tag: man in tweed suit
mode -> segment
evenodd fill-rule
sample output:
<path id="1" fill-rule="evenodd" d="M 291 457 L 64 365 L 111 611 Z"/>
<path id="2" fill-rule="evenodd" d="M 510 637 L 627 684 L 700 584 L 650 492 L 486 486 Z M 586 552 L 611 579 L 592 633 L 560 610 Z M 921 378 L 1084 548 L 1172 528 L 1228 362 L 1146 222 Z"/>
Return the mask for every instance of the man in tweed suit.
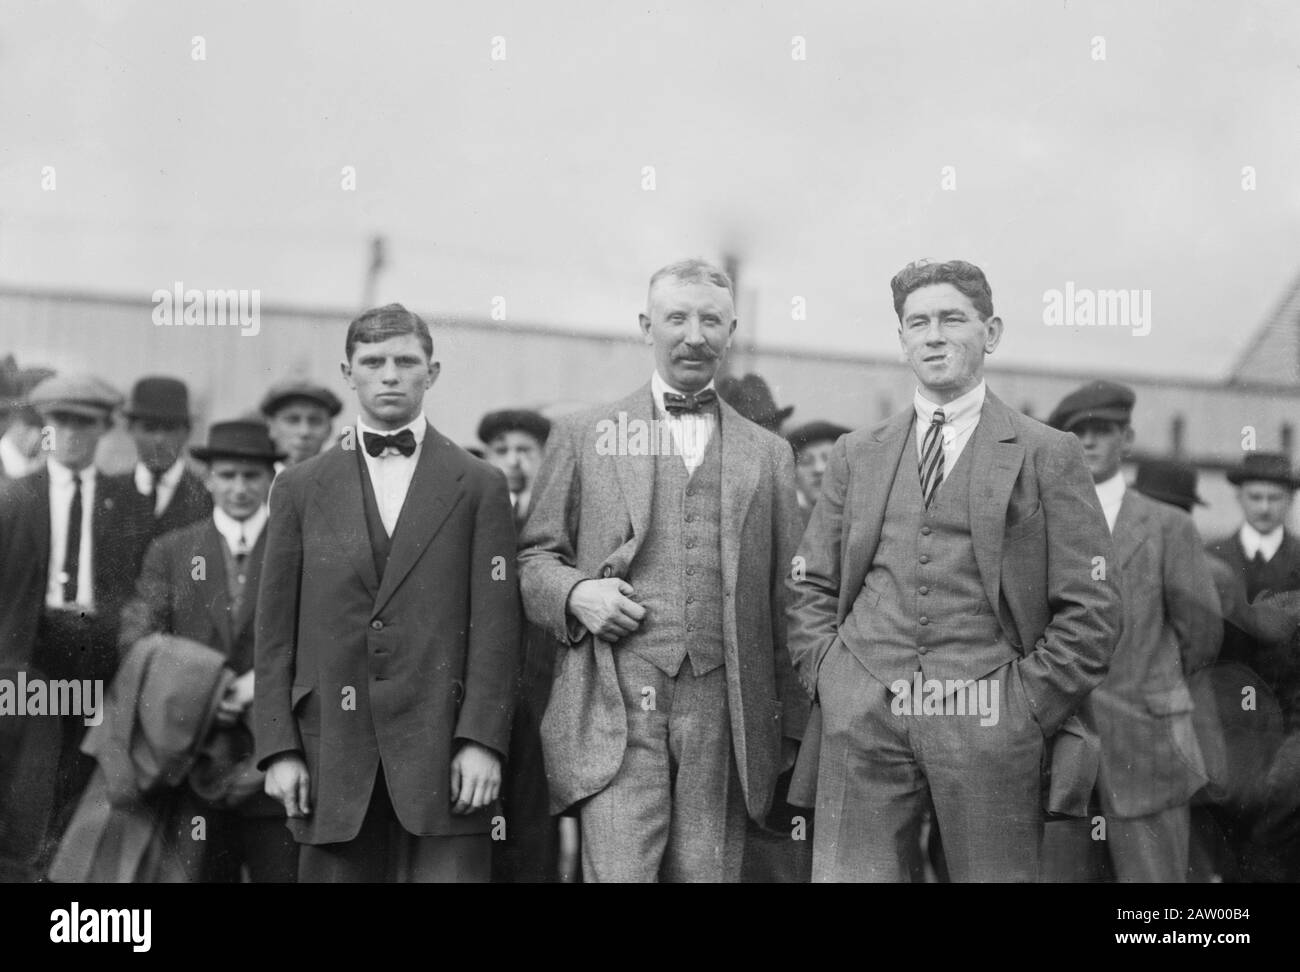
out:
<path id="1" fill-rule="evenodd" d="M 579 803 L 584 878 L 589 881 L 736 881 L 740 874 L 747 815 L 760 822 L 768 810 L 777 775 L 791 764 L 809 702 L 791 678 L 784 637 L 783 586 L 799 531 L 792 456 L 785 441 L 751 423 L 717 398 L 712 381 L 736 326 L 731 281 L 720 269 L 693 259 L 654 273 L 640 327 L 657 365 L 650 382 L 619 402 L 564 418 L 554 428 L 534 490 L 534 507 L 521 537 L 520 580 L 527 616 L 564 643 L 541 730 L 554 812 Z"/>
<path id="2" fill-rule="evenodd" d="M 1003 334 L 983 271 L 969 263 L 910 264 L 891 281 L 901 344 L 919 382 L 912 406 L 885 422 L 837 440 L 791 577 L 790 650 L 799 679 L 821 702 L 813 881 L 898 881 L 908 879 L 923 814 L 932 802 L 953 880 L 1035 880 L 1043 828 L 1040 770 L 1048 743 L 1105 673 L 1121 621 L 1110 537 L 1078 441 L 1015 413 L 985 388 L 982 365 Z"/>

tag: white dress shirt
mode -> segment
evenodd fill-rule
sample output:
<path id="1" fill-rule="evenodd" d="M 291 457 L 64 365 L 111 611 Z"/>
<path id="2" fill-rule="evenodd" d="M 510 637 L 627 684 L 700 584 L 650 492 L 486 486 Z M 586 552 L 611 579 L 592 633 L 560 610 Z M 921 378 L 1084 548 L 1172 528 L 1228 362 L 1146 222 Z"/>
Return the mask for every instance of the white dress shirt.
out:
<path id="1" fill-rule="evenodd" d="M 979 421 L 986 393 L 986 384 L 982 379 L 976 387 L 946 405 L 939 406 L 925 398 L 919 387 L 914 394 L 915 425 L 918 462 L 923 455 L 923 442 L 936 410 L 943 409 L 944 421 L 942 430 L 944 473 L 945 480 L 955 467 L 965 446 Z"/>
<path id="2" fill-rule="evenodd" d="M 170 503 L 185 469 L 184 458 L 178 458 L 176 462 L 158 478 L 157 494 L 154 515 L 161 516 Z M 147 497 L 151 493 L 154 481 L 154 474 L 142 463 L 137 463 L 134 472 L 135 486 L 140 495 Z"/>
<path id="3" fill-rule="evenodd" d="M 410 423 L 400 428 L 386 431 L 371 428 L 365 425 L 359 417 L 357 421 L 358 433 L 357 447 L 361 449 L 371 481 L 381 519 L 387 533 L 391 537 L 401 512 L 422 448 L 422 444 L 427 428 L 427 421 L 421 413 Z M 379 457 L 373 457 L 365 449 L 365 432 L 381 435 L 395 435 L 404 429 L 410 429 L 415 437 L 416 447 L 411 456 L 404 456 L 395 448 L 387 448 Z"/>
<path id="4" fill-rule="evenodd" d="M 64 602 L 64 565 L 69 526 L 69 513 L 74 491 L 73 472 L 51 457 L 48 462 L 49 479 L 50 527 L 50 552 L 46 599 L 46 606 L 53 608 L 79 608 L 89 612 L 94 612 L 92 529 L 96 487 L 96 469 L 91 465 L 78 474 L 81 484 L 82 519 L 78 560 L 77 597 L 75 604 Z"/>
<path id="5" fill-rule="evenodd" d="M 1268 534 L 1261 534 L 1248 523 L 1243 523 L 1239 533 L 1239 537 L 1248 561 L 1253 560 L 1257 552 L 1262 551 L 1265 561 L 1270 561 L 1277 552 L 1282 542 L 1284 534 L 1284 527 L 1280 525 Z"/>
<path id="6" fill-rule="evenodd" d="M 1122 472 L 1116 472 L 1113 476 L 1104 481 L 1094 484 L 1108 527 L 1113 535 L 1116 522 L 1126 489 L 1126 483 Z"/>
<path id="7" fill-rule="evenodd" d="M 214 507 L 213 514 L 214 525 L 225 541 L 232 555 L 243 553 L 251 553 L 268 519 L 268 507 L 264 504 L 246 520 L 240 521 L 230 516 L 219 507 Z"/>
<path id="8" fill-rule="evenodd" d="M 688 474 L 692 474 L 702 462 L 711 437 L 716 419 L 716 412 L 712 409 L 698 413 L 669 414 L 664 405 L 665 392 L 681 393 L 669 386 L 656 370 L 651 379 L 652 393 L 658 420 L 669 428 L 675 449 L 683 458 Z M 710 381 L 706 386 L 695 393 L 708 389 L 714 390 L 714 382 Z M 654 436 L 657 443 L 660 437 Z"/>

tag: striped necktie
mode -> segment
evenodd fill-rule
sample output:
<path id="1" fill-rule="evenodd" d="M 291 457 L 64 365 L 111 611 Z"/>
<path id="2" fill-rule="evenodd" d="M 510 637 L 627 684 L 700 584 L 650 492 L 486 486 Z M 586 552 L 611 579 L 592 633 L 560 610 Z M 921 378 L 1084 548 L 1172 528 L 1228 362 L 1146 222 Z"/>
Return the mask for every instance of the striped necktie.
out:
<path id="1" fill-rule="evenodd" d="M 933 415 L 931 424 L 927 430 L 923 441 L 919 469 L 924 504 L 928 510 L 934 495 L 943 479 L 944 469 L 942 438 L 942 428 L 945 421 L 944 411 L 937 409 Z"/>

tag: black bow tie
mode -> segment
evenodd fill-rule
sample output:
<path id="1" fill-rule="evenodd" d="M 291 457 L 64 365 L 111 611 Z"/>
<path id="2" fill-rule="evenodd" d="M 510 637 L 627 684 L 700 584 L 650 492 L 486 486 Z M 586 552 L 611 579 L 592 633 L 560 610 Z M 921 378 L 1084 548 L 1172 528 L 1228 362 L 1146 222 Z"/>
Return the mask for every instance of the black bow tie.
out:
<path id="1" fill-rule="evenodd" d="M 395 434 L 384 435 L 367 432 L 363 433 L 364 446 L 368 454 L 373 457 L 378 457 L 388 448 L 395 448 L 404 456 L 410 457 L 414 452 L 416 447 L 416 442 L 413 432 L 408 428 L 402 430 Z"/>
<path id="2" fill-rule="evenodd" d="M 698 393 L 692 394 L 680 394 L 668 391 L 664 391 L 664 407 L 667 412 L 674 415 L 679 415 L 683 413 L 699 413 L 702 408 L 715 402 L 718 397 L 713 389 L 706 389 Z"/>

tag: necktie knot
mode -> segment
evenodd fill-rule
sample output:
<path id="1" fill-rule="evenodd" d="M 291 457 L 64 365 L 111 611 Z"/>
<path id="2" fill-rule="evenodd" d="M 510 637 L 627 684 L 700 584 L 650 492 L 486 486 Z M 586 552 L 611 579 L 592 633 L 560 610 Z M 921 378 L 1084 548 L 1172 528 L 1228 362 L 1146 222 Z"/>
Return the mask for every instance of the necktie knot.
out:
<path id="1" fill-rule="evenodd" d="M 942 409 L 936 409 L 933 414 L 932 419 L 931 426 L 942 426 L 946 421 L 945 415 Z"/>
<path id="2" fill-rule="evenodd" d="M 366 452 L 372 457 L 380 457 L 387 448 L 394 448 L 404 456 L 410 457 L 415 452 L 416 444 L 413 432 L 408 428 L 393 434 L 379 434 L 368 432 L 363 433 L 363 441 Z"/>
<path id="3" fill-rule="evenodd" d="M 717 397 L 716 392 L 712 389 L 705 389 L 697 393 L 690 393 L 682 394 L 668 391 L 664 391 L 664 408 L 669 414 L 678 415 L 685 413 L 698 413 L 705 407 L 716 401 Z"/>

